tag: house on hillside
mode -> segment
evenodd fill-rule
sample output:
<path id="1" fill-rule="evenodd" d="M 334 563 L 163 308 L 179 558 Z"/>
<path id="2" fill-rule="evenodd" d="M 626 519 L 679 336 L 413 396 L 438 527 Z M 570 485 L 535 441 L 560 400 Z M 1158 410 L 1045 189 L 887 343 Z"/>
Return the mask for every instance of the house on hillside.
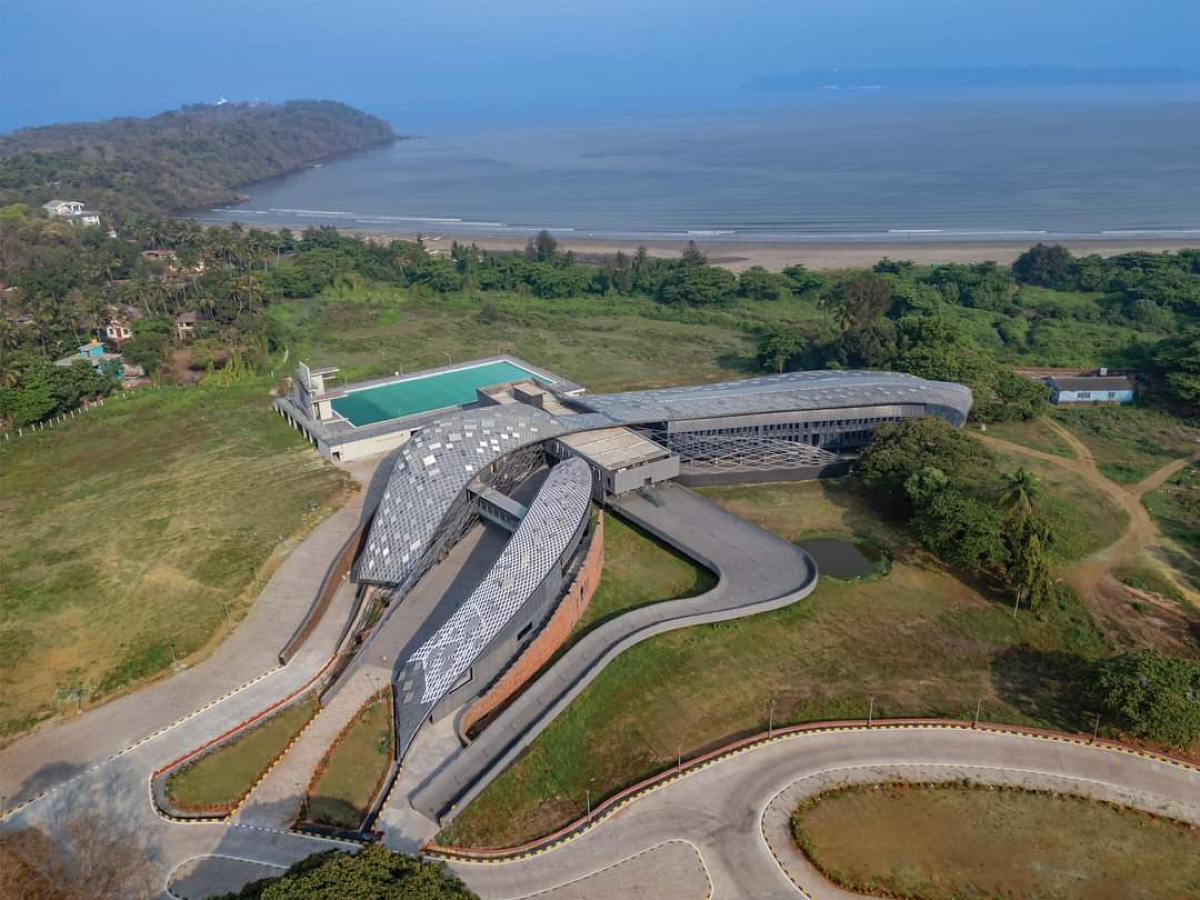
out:
<path id="1" fill-rule="evenodd" d="M 53 199 L 42 205 L 42 207 L 49 217 L 65 219 L 76 225 L 93 226 L 100 226 L 100 217 L 98 213 L 85 210 L 82 202 L 78 201 Z"/>
<path id="2" fill-rule="evenodd" d="M 69 367 L 80 360 L 84 360 L 95 369 L 99 369 L 107 363 L 116 362 L 113 374 L 115 381 L 123 377 L 124 371 L 121 354 L 107 352 L 103 344 L 97 340 L 93 340 L 85 344 L 79 346 L 77 353 L 55 360 L 53 365 L 61 367 Z"/>
<path id="3" fill-rule="evenodd" d="M 112 316 L 107 321 L 100 329 L 104 338 L 119 343 L 122 341 L 127 340 L 133 336 L 130 320 L 119 316 Z"/>
<path id="4" fill-rule="evenodd" d="M 1046 379 L 1051 389 L 1051 402 L 1056 405 L 1089 404 L 1123 404 L 1131 402 L 1135 395 L 1135 383 L 1128 375 L 1110 375 L 1105 368 L 1096 373 L 1072 376 L 1052 376 Z"/>
<path id="5" fill-rule="evenodd" d="M 193 311 L 186 311 L 179 314 L 175 319 L 175 330 L 177 339 L 181 341 L 186 341 L 191 339 L 194 335 L 198 319 L 197 313 Z"/>

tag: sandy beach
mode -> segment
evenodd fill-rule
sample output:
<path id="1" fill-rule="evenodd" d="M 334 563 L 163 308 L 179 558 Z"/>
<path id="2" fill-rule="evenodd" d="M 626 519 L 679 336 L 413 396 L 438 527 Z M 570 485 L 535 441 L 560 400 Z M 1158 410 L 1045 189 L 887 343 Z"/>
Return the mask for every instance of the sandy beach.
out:
<path id="1" fill-rule="evenodd" d="M 695 241 L 713 263 L 737 272 L 756 265 L 775 271 L 799 262 L 811 269 L 838 269 L 870 266 L 883 257 L 926 263 L 971 263 L 985 261 L 1009 264 L 1035 241 L 974 243 L 963 241 L 939 242 L 923 240 L 889 242 L 813 243 Z M 623 252 L 631 254 L 644 245 L 653 256 L 676 257 L 686 245 L 685 241 L 636 241 L 566 238 L 559 237 L 559 249 L 574 251 L 581 260 L 589 261 Z M 1135 240 L 1047 241 L 1061 244 L 1077 255 L 1098 254 L 1108 256 L 1135 251 L 1158 251 L 1200 248 L 1200 236 L 1192 241 Z M 448 252 L 453 240 L 476 245 L 485 250 L 522 250 L 528 237 L 513 235 L 458 235 L 440 232 L 423 234 L 430 252 Z M 381 242 L 417 238 L 417 233 L 350 231 Z"/>

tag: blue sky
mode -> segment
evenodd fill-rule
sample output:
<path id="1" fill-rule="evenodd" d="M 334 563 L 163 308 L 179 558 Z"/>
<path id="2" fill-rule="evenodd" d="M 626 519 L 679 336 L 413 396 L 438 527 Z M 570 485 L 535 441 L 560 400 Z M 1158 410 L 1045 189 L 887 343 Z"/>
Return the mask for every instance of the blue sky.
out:
<path id="1" fill-rule="evenodd" d="M 44 122 L 152 112 L 218 97 L 277 100 L 300 97 L 339 98 L 386 117 L 400 128 L 481 118 L 544 118 L 583 113 L 737 105 L 740 84 L 758 75 L 818 68 L 1047 64 L 1092 67 L 1147 65 L 1194 66 L 1200 11 L 1196 0 L 615 0 L 255 0 L 0 0 L 0 129 Z"/>

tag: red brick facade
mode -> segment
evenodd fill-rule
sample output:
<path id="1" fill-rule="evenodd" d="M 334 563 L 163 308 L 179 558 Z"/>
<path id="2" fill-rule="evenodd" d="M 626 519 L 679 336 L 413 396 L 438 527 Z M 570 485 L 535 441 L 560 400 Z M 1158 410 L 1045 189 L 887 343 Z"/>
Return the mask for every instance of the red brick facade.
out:
<path id="1" fill-rule="evenodd" d="M 598 519 L 586 556 L 575 578 L 545 626 L 488 691 L 465 712 L 459 724 L 460 733 L 465 734 L 476 724 L 507 703 L 537 672 L 563 644 L 589 604 L 599 583 L 603 566 L 604 534 L 604 518 L 602 514 Z"/>

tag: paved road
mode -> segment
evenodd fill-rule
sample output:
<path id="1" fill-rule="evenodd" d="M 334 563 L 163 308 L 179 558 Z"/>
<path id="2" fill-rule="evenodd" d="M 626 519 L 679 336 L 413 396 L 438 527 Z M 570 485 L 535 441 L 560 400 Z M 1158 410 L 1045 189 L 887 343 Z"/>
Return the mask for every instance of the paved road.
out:
<path id="1" fill-rule="evenodd" d="M 1016 735 L 959 729 L 879 728 L 852 731 L 802 732 L 727 759 L 682 778 L 637 801 L 570 843 L 526 860 L 503 864 L 455 863 L 451 866 L 486 900 L 530 895 L 583 879 L 647 849 L 681 841 L 696 847 L 712 885 L 714 900 L 801 896 L 798 885 L 816 899 L 852 897 L 817 877 L 787 839 L 787 814 L 803 794 L 838 782 L 906 777 L 922 780 L 972 780 L 1076 792 L 1099 799 L 1117 801 L 1200 824 L 1200 773 L 1167 763 L 1101 748 Z M 645 874 L 640 889 L 649 897 L 672 889 L 687 876 L 686 864 L 666 860 Z M 607 896 L 601 888 L 588 897 Z"/>
<path id="2" fill-rule="evenodd" d="M 619 513 L 707 566 L 719 576 L 717 586 L 700 596 L 644 606 L 626 613 L 588 633 L 490 725 L 477 740 L 459 754 L 409 798 L 414 807 L 435 820 L 454 802 L 461 808 L 491 782 L 617 655 L 635 644 L 666 631 L 730 619 L 779 608 L 803 598 L 815 588 L 817 573 L 811 558 L 798 547 L 730 513 L 713 502 L 676 484 L 655 489 L 654 502 L 634 493 L 613 503 Z M 393 792 L 391 805 L 406 803 L 405 795 Z"/>
<path id="3" fill-rule="evenodd" d="M 910 776 L 1003 780 L 1039 787 L 1076 790 L 1200 823 L 1200 774 L 1157 761 L 1086 746 L 983 732 L 878 729 L 805 734 L 758 748 L 689 775 L 639 801 L 566 846 L 516 864 L 456 866 L 485 899 L 535 896 L 585 900 L 613 895 L 689 898 L 777 897 L 796 894 L 795 881 L 820 898 L 843 896 L 812 876 L 784 838 L 787 810 L 802 793 L 840 779 Z M 266 673 L 231 696 L 175 720 L 213 695 L 224 674 L 209 664 L 20 742 L 3 756 L 0 783 L 9 797 L 49 786 L 45 795 L 5 818 L 5 827 L 54 826 L 84 810 L 136 833 L 159 874 L 189 898 L 231 888 L 331 846 L 329 842 L 246 824 L 178 824 L 157 816 L 149 795 L 149 774 L 164 763 L 201 744 L 295 689 L 320 668 L 340 633 L 343 610 L 337 605 L 292 664 Z M 711 564 L 722 576 L 716 589 L 702 597 L 660 604 L 645 610 L 676 613 L 659 622 L 624 616 L 639 627 L 611 635 L 602 654 L 570 652 L 562 660 L 588 658 L 573 681 L 557 668 L 526 697 L 544 689 L 524 734 L 534 735 L 622 648 L 656 632 L 791 602 L 811 588 L 813 572 L 805 554 L 680 488 L 669 488 L 663 506 L 636 498 L 624 512 L 654 532 L 671 530 L 673 541 Z M 358 521 L 352 507 L 327 522 L 294 557 L 292 574 L 276 576 L 306 584 L 310 598 L 328 561 Z M 302 616 L 304 604 L 281 587 L 271 633 L 278 638 L 280 615 Z M 169 714 L 168 726 L 123 749 L 118 739 L 161 724 Z M 513 752 L 511 745 L 487 758 L 483 773 L 495 772 Z M 399 809 L 382 820 L 406 828 Z M 770 853 L 769 838 L 782 862 Z"/>

